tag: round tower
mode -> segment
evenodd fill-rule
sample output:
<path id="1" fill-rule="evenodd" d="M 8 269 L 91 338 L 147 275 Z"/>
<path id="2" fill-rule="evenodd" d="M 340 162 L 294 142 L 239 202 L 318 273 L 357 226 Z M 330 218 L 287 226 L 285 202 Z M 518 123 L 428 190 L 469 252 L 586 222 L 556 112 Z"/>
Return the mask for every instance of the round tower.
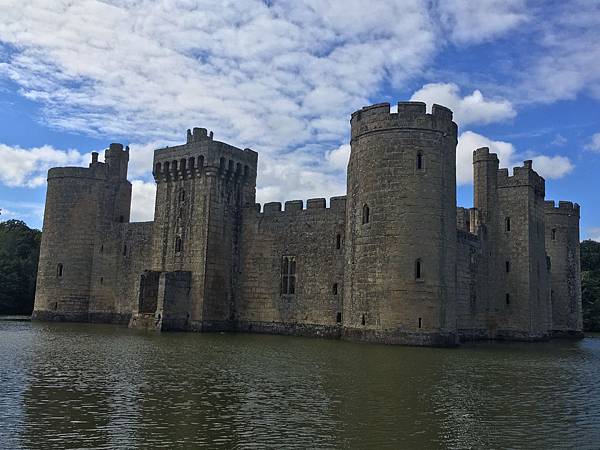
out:
<path id="1" fill-rule="evenodd" d="M 344 326 L 349 337 L 366 340 L 417 345 L 453 345 L 457 343 L 455 311 L 456 223 L 456 161 L 457 127 L 452 120 L 452 111 L 435 104 L 430 115 L 426 113 L 426 104 L 419 102 L 400 102 L 397 113 L 390 113 L 390 105 L 386 103 L 365 107 L 351 115 L 351 154 L 348 167 L 347 194 L 346 266 L 344 304 Z"/>
<path id="2" fill-rule="evenodd" d="M 106 163 L 99 162 L 97 152 L 92 153 L 92 161 L 88 168 L 78 167 L 58 167 L 49 170 L 42 236 L 39 261 L 33 319 L 46 320 L 87 321 L 90 301 L 90 288 L 97 232 L 109 222 L 124 222 L 129 220 L 129 201 L 131 193 L 131 185 L 123 178 L 126 174 L 127 155 L 120 144 L 112 144 L 106 152 Z"/>
<path id="3" fill-rule="evenodd" d="M 545 205 L 546 237 L 546 248 L 548 259 L 548 268 L 550 272 L 550 293 L 552 322 L 551 330 L 554 337 L 566 337 L 583 338 L 580 256 L 580 237 L 579 232 L 580 206 L 576 203 L 561 201 L 557 207 L 553 201 L 546 201 Z"/>

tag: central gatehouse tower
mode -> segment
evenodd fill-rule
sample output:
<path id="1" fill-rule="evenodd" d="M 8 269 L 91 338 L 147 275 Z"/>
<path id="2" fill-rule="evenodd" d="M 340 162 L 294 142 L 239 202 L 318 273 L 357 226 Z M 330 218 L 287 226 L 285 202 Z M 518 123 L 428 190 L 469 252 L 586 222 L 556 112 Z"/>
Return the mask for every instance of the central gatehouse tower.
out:
<path id="1" fill-rule="evenodd" d="M 356 111 L 351 118 L 351 153 L 348 169 L 347 189 L 345 289 L 344 304 L 344 324 L 350 337 L 367 340 L 422 345 L 451 345 L 457 342 L 455 313 L 456 209 L 456 162 L 457 126 L 452 120 L 452 112 L 445 107 L 433 105 L 431 114 L 426 114 L 426 104 L 419 102 L 400 102 L 397 113 L 390 112 L 390 104 L 378 104 Z"/>

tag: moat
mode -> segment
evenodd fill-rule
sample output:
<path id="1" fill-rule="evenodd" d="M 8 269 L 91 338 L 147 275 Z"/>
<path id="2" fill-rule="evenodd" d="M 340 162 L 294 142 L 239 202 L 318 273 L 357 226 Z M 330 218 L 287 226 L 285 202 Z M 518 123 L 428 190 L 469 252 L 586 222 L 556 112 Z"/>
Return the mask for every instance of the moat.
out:
<path id="1" fill-rule="evenodd" d="M 554 341 L 547 343 L 477 343 L 454 349 L 396 347 L 302 338 L 243 334 L 147 333 L 116 326 L 17 322 L 0 322 L 0 441 L 3 448 L 234 448 L 594 448 L 600 441 L 600 338 L 587 338 L 580 341 Z"/>

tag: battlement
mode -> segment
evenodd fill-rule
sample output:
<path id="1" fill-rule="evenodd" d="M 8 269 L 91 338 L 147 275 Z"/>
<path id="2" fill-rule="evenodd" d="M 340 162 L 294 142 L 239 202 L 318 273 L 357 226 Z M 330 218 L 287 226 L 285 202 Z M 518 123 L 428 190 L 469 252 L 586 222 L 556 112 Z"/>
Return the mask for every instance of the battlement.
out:
<path id="1" fill-rule="evenodd" d="M 546 214 L 558 214 L 579 217 L 580 213 L 580 205 L 569 201 L 558 201 L 558 207 L 553 200 L 548 200 L 544 202 L 544 209 Z"/>
<path id="2" fill-rule="evenodd" d="M 346 196 L 330 197 L 330 205 L 327 209 L 325 198 L 315 198 L 306 200 L 306 208 L 304 208 L 304 200 L 294 200 L 286 201 L 283 210 L 281 202 L 269 202 L 264 204 L 262 213 L 260 204 L 247 205 L 245 209 L 256 213 L 262 216 L 266 216 L 287 214 L 310 213 L 322 211 L 345 212 L 346 206 Z"/>
<path id="3" fill-rule="evenodd" d="M 476 163 L 476 162 L 491 161 L 499 162 L 498 155 L 495 153 L 490 153 L 489 147 L 482 147 L 477 149 L 473 153 L 473 162 Z"/>
<path id="4" fill-rule="evenodd" d="M 169 181 L 205 175 L 209 173 L 229 178 L 236 178 L 244 181 L 256 179 L 258 153 L 248 148 L 241 149 L 222 142 L 213 140 L 213 133 L 208 131 L 204 128 L 194 128 L 193 132 L 187 129 L 187 139 L 186 144 L 170 147 L 161 148 L 154 151 L 153 175 L 157 182 Z"/>
<path id="5" fill-rule="evenodd" d="M 351 138 L 355 139 L 361 136 L 372 132 L 404 129 L 432 131 L 447 135 L 457 136 L 457 125 L 452 121 L 453 115 L 452 110 L 434 103 L 431 114 L 426 114 L 426 105 L 422 102 L 398 102 L 398 112 L 391 112 L 389 103 L 381 103 L 367 106 L 353 113 L 351 117 Z"/>
<path id="6" fill-rule="evenodd" d="M 531 160 L 525 160 L 522 167 L 514 167 L 512 176 L 509 175 L 509 170 L 506 168 L 499 169 L 497 173 L 498 179 L 498 187 L 508 187 L 531 186 L 542 195 L 545 193 L 545 180 L 533 169 Z"/>
<path id="7" fill-rule="evenodd" d="M 207 132 L 209 131 L 205 128 L 194 127 L 193 130 L 187 129 L 187 143 L 196 142 L 204 140 L 213 140 L 213 131 Z"/>

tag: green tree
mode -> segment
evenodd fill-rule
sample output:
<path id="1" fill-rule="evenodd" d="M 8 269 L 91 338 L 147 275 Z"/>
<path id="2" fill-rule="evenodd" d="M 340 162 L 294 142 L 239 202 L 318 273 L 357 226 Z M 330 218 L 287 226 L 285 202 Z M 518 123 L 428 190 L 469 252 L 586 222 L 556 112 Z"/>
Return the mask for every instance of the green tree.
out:
<path id="1" fill-rule="evenodd" d="M 581 243 L 582 292 L 583 325 L 585 331 L 600 331 L 600 243 L 591 240 L 587 240 Z"/>
<path id="2" fill-rule="evenodd" d="M 33 307 L 41 234 L 40 230 L 30 229 L 23 221 L 13 220 L 0 222 L 0 314 L 31 314 Z"/>

